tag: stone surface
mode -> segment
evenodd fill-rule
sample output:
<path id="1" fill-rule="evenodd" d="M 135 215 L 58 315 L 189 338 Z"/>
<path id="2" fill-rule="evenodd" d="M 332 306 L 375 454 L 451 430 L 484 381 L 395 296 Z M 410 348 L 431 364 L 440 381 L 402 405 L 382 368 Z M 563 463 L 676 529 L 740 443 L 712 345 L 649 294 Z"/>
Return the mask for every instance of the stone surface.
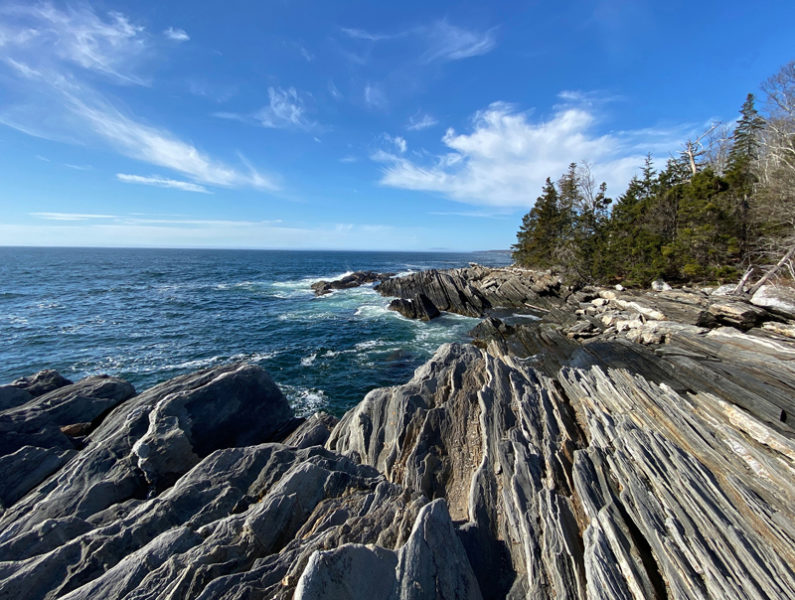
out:
<path id="1" fill-rule="evenodd" d="M 710 304 L 708 311 L 721 323 L 739 327 L 745 330 L 750 329 L 765 318 L 767 312 L 752 305 L 745 302 L 737 301 L 721 301 Z"/>
<path id="2" fill-rule="evenodd" d="M 548 272 L 538 272 L 515 268 L 489 268 L 475 265 L 471 267 L 444 271 L 431 270 L 386 280 L 374 288 L 383 295 L 410 300 L 424 294 L 438 310 L 470 316 L 484 316 L 492 307 L 536 307 L 547 308 L 550 303 L 558 305 L 554 295 L 561 289 L 562 282 L 559 277 Z"/>
<path id="3" fill-rule="evenodd" d="M 98 425 L 107 412 L 134 395 L 135 391 L 132 385 L 120 379 L 104 376 L 92 376 L 73 384 L 65 385 L 33 398 L 26 403 L 4 411 L 0 415 L 0 456 L 12 453 L 24 446 L 36 446 L 44 448 L 72 449 L 74 445 L 59 428 L 78 423 L 91 423 L 92 427 Z"/>
<path id="4" fill-rule="evenodd" d="M 23 377 L 12 382 L 11 385 L 20 389 L 26 390 L 33 398 L 73 383 L 73 382 L 60 375 L 57 371 L 50 369 L 40 371 L 29 377 Z"/>
<path id="5" fill-rule="evenodd" d="M 408 598 L 766 599 L 795 598 L 795 345 L 779 312 L 691 288 L 654 291 L 562 287 L 553 274 L 475 267 L 416 275 L 382 283 L 403 300 L 421 294 L 443 309 L 489 315 L 472 330 L 475 344 L 443 346 L 403 385 L 374 390 L 339 420 L 324 414 L 295 420 L 283 396 L 261 368 L 242 364 L 228 365 L 177 378 L 124 401 L 95 419 L 72 420 L 94 405 L 65 387 L 0 413 L 40 418 L 47 427 L 27 435 L 43 445 L 21 447 L 1 457 L 0 600 L 119 598 L 133 599 Z M 503 321 L 531 309 L 534 318 Z"/>
<path id="6" fill-rule="evenodd" d="M 32 395 L 25 390 L 11 385 L 0 386 L 0 412 L 13 408 L 26 403 L 32 399 Z"/>
<path id="7" fill-rule="evenodd" d="M 70 457 L 74 454 L 74 450 L 62 450 L 48 449 L 29 446 L 25 446 L 13 453 L 0 457 L 0 501 L 0 511 L 9 507 L 65 464 Z"/>
<path id="8" fill-rule="evenodd" d="M 789 319 L 795 319 L 795 289 L 788 287 L 769 285 L 764 285 L 752 296 L 751 301 L 754 305 L 768 309 L 772 312 Z"/>
<path id="9" fill-rule="evenodd" d="M 318 297 L 330 293 L 334 290 L 347 289 L 360 286 L 365 284 L 384 280 L 394 276 L 394 273 L 381 273 L 370 271 L 359 271 L 346 275 L 336 280 L 329 281 L 323 280 L 314 283 L 310 286 Z"/>
<path id="10" fill-rule="evenodd" d="M 440 312 L 430 299 L 423 294 L 418 294 L 414 299 L 407 299 L 399 298 L 390 302 L 387 309 L 396 311 L 407 318 L 428 321 L 440 316 Z"/>

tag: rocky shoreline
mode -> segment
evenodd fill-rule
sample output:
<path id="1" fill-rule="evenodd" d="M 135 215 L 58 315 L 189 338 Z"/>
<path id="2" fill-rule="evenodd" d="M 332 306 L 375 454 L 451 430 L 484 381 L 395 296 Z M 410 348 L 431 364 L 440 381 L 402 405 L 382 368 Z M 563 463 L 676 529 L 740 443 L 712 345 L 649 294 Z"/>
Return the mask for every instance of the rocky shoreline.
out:
<path id="1" fill-rule="evenodd" d="M 261 368 L 244 364 L 225 365 L 176 378 L 138 394 L 124 380 L 94 376 L 72 384 L 50 371 L 0 387 L 0 503 L 0 598 L 225 598 L 795 598 L 795 297 L 789 290 L 765 287 L 752 298 L 726 295 L 727 289 L 646 291 L 591 288 L 570 290 L 552 273 L 473 267 L 384 279 L 375 289 L 399 300 L 407 316 L 430 319 L 434 310 L 482 317 L 471 344 L 442 346 L 407 384 L 374 390 L 339 420 L 323 414 L 297 420 L 277 386 Z"/>

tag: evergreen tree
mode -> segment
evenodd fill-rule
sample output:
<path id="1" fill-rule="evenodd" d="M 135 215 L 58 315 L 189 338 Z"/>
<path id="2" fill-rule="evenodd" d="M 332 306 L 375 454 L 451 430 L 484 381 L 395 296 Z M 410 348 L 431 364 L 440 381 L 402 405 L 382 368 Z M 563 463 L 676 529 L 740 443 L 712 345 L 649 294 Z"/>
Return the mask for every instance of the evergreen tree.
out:
<path id="1" fill-rule="evenodd" d="M 733 133 L 726 178 L 732 188 L 733 210 L 739 226 L 739 234 L 740 251 L 743 255 L 747 254 L 751 229 L 750 204 L 754 186 L 758 180 L 754 171 L 755 163 L 759 156 L 760 136 L 765 124 L 764 119 L 759 115 L 754 106 L 754 95 L 749 93 L 740 110 L 741 116 Z"/>
<path id="2" fill-rule="evenodd" d="M 553 183 L 547 178 L 540 197 L 536 201 L 534 207 L 523 218 L 522 224 L 517 235 L 517 242 L 513 247 L 513 258 L 516 263 L 525 266 L 542 268 L 550 266 L 555 262 L 554 256 L 560 242 L 561 222 L 559 207 L 559 195 Z"/>
<path id="3" fill-rule="evenodd" d="M 759 151 L 760 141 L 759 136 L 765 125 L 765 121 L 758 113 L 754 105 L 754 95 L 749 93 L 740 110 L 741 116 L 732 135 L 732 147 L 729 153 L 729 171 L 746 168 L 759 157 Z"/>

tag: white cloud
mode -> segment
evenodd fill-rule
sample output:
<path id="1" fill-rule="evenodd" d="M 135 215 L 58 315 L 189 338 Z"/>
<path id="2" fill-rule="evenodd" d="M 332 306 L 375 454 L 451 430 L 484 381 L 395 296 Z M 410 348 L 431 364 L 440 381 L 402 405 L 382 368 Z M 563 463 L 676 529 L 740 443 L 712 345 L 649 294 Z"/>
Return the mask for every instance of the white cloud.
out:
<path id="1" fill-rule="evenodd" d="M 61 63 L 100 73 L 118 82 L 142 84 L 146 82 L 134 73 L 135 66 L 145 55 L 148 49 L 148 37 L 143 27 L 133 23 L 125 16 L 116 12 L 109 13 L 104 18 L 98 15 L 89 7 L 67 7 L 61 10 L 48 3 L 38 4 L 10 4 L 0 7 L 0 44 L 7 59 L 25 57 L 20 62 L 35 70 L 54 66 Z"/>
<path id="2" fill-rule="evenodd" d="M 203 193 L 211 193 L 205 187 L 194 183 L 155 176 L 143 176 L 119 173 L 115 177 L 120 181 L 127 183 L 140 184 L 158 187 L 176 189 L 184 191 Z"/>
<path id="3" fill-rule="evenodd" d="M 430 45 L 421 59 L 427 63 L 438 61 L 450 61 L 463 59 L 485 54 L 491 51 L 496 45 L 495 31 L 492 29 L 482 32 L 468 30 L 451 24 L 446 21 L 442 20 L 425 29 L 425 35 Z"/>
<path id="4" fill-rule="evenodd" d="M 342 33 L 349 38 L 370 44 L 381 42 L 412 41 L 412 47 L 417 46 L 416 40 L 420 41 L 419 47 L 422 51 L 419 60 L 424 63 L 441 62 L 459 60 L 485 54 L 493 50 L 496 45 L 495 28 L 484 31 L 469 30 L 449 23 L 445 20 L 439 20 L 429 25 L 418 26 L 393 33 L 375 33 L 355 28 L 341 28 Z M 345 54 L 359 63 L 365 62 L 360 56 L 347 53 Z"/>
<path id="5" fill-rule="evenodd" d="M 118 218 L 114 215 L 98 214 L 70 213 L 56 212 L 34 212 L 29 214 L 40 219 L 59 221 L 81 221 L 97 219 L 113 219 Z"/>
<path id="6" fill-rule="evenodd" d="M 426 129 L 438 124 L 437 120 L 429 114 L 424 114 L 419 112 L 408 119 L 409 121 L 406 127 L 408 130 L 415 131 Z"/>
<path id="7" fill-rule="evenodd" d="M 128 247 L 272 248 L 317 249 L 376 249 L 389 250 L 402 249 L 421 250 L 438 241 L 438 232 L 426 228 L 414 227 L 402 228 L 376 224 L 329 223 L 311 224 L 287 224 L 276 221 L 238 221 L 222 219 L 196 219 L 117 216 L 99 220 L 73 218 L 71 222 L 55 222 L 26 224 L 0 223 L 0 238 L 7 245 Z"/>
<path id="8" fill-rule="evenodd" d="M 371 42 L 393 39 L 397 37 L 402 37 L 405 33 L 391 34 L 386 34 L 372 33 L 361 29 L 353 28 L 340 28 L 341 31 L 347 36 L 354 39 L 370 41 Z"/>
<path id="9" fill-rule="evenodd" d="M 185 30 L 172 27 L 168 27 L 163 33 L 165 37 L 173 41 L 180 42 L 185 42 L 190 40 L 190 37 Z"/>
<path id="10" fill-rule="evenodd" d="M 472 132 L 460 134 L 449 128 L 441 140 L 448 151 L 435 157 L 432 163 L 420 164 L 400 155 L 379 151 L 370 158 L 385 163 L 381 184 L 404 189 L 437 192 L 453 200 L 475 205 L 502 207 L 529 206 L 539 193 L 546 178 L 560 176 L 571 162 L 588 161 L 597 180 L 606 180 L 611 193 L 620 193 L 628 181 L 642 163 L 648 147 L 676 149 L 683 129 L 661 130 L 654 135 L 640 135 L 632 131 L 599 135 L 594 132 L 598 117 L 589 110 L 572 106 L 558 109 L 548 120 L 531 121 L 527 114 L 506 103 L 495 103 L 474 115 Z"/>
<path id="11" fill-rule="evenodd" d="M 0 123 L 34 136 L 82 145 L 90 144 L 108 147 L 122 155 L 182 173 L 199 183 L 230 187 L 249 187 L 272 190 L 277 188 L 275 181 L 261 174 L 242 159 L 245 168 L 233 168 L 201 151 L 165 128 L 154 126 L 119 109 L 111 96 L 98 92 L 94 81 L 85 77 L 85 69 L 107 76 L 113 84 L 144 83 L 143 79 L 135 73 L 135 67 L 149 51 L 149 39 L 142 28 L 120 13 L 99 16 L 88 7 L 59 9 L 50 4 L 33 5 L 8 5 L 0 7 L 0 75 L 8 75 L 13 100 L 5 103 L 0 110 Z"/>
<path id="12" fill-rule="evenodd" d="M 405 154 L 408 148 L 405 138 L 398 136 L 394 137 L 388 134 L 384 134 L 384 138 L 390 145 L 394 145 L 397 151 L 402 154 Z"/>
<path id="13" fill-rule="evenodd" d="M 316 124 L 307 117 L 305 103 L 303 99 L 296 89 L 292 87 L 287 89 L 276 87 L 269 87 L 268 91 L 269 99 L 269 105 L 260 110 L 254 117 L 263 126 L 269 128 L 297 128 L 307 130 L 312 129 Z"/>
<path id="14" fill-rule="evenodd" d="M 70 110 L 86 127 L 119 152 L 127 156 L 155 165 L 172 169 L 181 172 L 202 183 L 230 187 L 250 187 L 273 190 L 279 188 L 274 181 L 251 168 L 246 172 L 235 169 L 209 157 L 191 144 L 181 140 L 168 131 L 140 123 L 124 115 L 113 107 L 100 102 L 90 105 L 75 97 L 68 98 Z"/>

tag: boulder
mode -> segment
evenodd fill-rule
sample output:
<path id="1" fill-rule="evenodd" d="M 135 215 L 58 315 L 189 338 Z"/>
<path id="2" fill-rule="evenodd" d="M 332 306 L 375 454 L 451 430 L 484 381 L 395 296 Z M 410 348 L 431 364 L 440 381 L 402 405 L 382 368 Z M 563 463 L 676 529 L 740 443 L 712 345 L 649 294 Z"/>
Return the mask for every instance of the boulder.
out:
<path id="1" fill-rule="evenodd" d="M 788 287 L 769 285 L 764 285 L 755 292 L 750 301 L 755 305 L 766 309 L 787 319 L 795 320 L 795 289 Z"/>
<path id="2" fill-rule="evenodd" d="M 26 403 L 32 399 L 32 397 L 30 393 L 23 389 L 18 388 L 12 385 L 4 385 L 0 387 L 0 412 L 13 408 Z"/>
<path id="3" fill-rule="evenodd" d="M 394 273 L 380 273 L 372 271 L 358 271 L 344 276 L 339 279 L 330 281 L 322 280 L 311 284 L 311 287 L 317 296 L 324 295 L 330 293 L 334 290 L 358 287 L 367 283 L 371 283 L 384 280 L 394 276 Z"/>
<path id="4" fill-rule="evenodd" d="M 47 448 L 72 449 L 74 446 L 60 428 L 80 423 L 89 423 L 89 429 L 97 426 L 106 413 L 135 394 L 133 386 L 124 380 L 106 376 L 92 376 L 73 384 L 65 385 L 33 398 L 26 403 L 7 410 L 0 414 L 0 456 L 11 453 L 26 445 Z"/>
<path id="5" fill-rule="evenodd" d="M 659 292 L 664 291 L 668 291 L 672 289 L 672 287 L 662 279 L 656 279 L 651 284 L 651 290 Z"/>
<path id="6" fill-rule="evenodd" d="M 403 299 L 396 299 L 390 302 L 388 309 L 398 312 L 407 318 L 428 321 L 440 316 L 440 312 L 430 299 L 423 294 L 419 294 L 411 300 Z"/>
<path id="7" fill-rule="evenodd" d="M 25 390 L 30 393 L 32 397 L 36 397 L 72 383 L 73 382 L 63 377 L 57 371 L 50 369 L 37 372 L 33 376 L 19 378 L 11 383 L 12 386 Z"/>
<path id="8" fill-rule="evenodd" d="M 122 404 L 106 416 L 102 422 L 85 440 L 85 447 L 58 471 L 0 517 L 0 542 L 29 531 L 48 519 L 74 517 L 85 520 L 95 518 L 102 520 L 112 506 L 158 493 L 168 488 L 183 474 L 215 450 L 261 443 L 285 438 L 297 424 L 286 398 L 261 367 L 243 363 L 235 363 L 181 376 L 154 387 Z"/>
<path id="9" fill-rule="evenodd" d="M 708 312 L 715 317 L 717 321 L 723 324 L 732 325 L 744 330 L 750 329 L 760 322 L 769 314 L 764 310 L 745 302 L 738 301 L 724 300 L 725 301 L 714 302 L 709 305 Z"/>

